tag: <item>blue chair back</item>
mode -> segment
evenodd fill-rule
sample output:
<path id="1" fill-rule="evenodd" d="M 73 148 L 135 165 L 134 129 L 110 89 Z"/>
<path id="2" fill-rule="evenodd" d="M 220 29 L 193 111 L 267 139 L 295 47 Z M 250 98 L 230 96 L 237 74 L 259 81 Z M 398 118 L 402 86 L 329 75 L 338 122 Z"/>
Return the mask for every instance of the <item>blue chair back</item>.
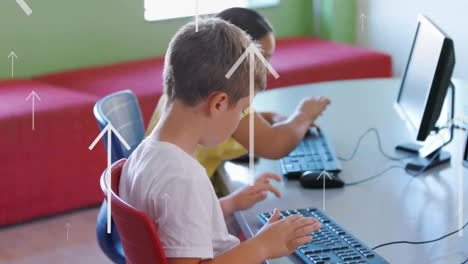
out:
<path id="1" fill-rule="evenodd" d="M 111 138 L 112 143 L 111 158 L 113 163 L 123 158 L 128 158 L 133 151 L 141 142 L 144 138 L 145 133 L 142 115 L 136 96 L 129 90 L 123 91 L 111 94 L 103 98 L 97 102 L 94 108 L 94 114 L 97 120 L 99 128 L 102 129 L 110 122 L 127 142 L 130 146 L 130 150 L 127 150 L 114 134 Z M 104 142 L 107 150 L 107 137 L 103 136 Z"/>
<path id="2" fill-rule="evenodd" d="M 117 137 L 113 133 L 111 138 L 112 144 L 111 155 L 112 163 L 124 158 L 128 158 L 133 151 L 140 144 L 144 137 L 144 126 L 141 111 L 136 96 L 129 90 L 123 91 L 111 94 L 103 98 L 97 102 L 94 108 L 94 114 L 100 130 L 104 129 L 110 122 L 130 146 L 129 150 L 126 149 Z M 125 264 L 126 260 L 118 230 L 112 218 L 111 221 L 111 234 L 107 234 L 107 204 L 105 200 L 101 206 L 101 208 L 97 218 L 96 231 L 98 243 L 102 250 L 114 263 L 121 264 Z M 103 136 L 103 140 L 107 150 L 107 136 Z"/>

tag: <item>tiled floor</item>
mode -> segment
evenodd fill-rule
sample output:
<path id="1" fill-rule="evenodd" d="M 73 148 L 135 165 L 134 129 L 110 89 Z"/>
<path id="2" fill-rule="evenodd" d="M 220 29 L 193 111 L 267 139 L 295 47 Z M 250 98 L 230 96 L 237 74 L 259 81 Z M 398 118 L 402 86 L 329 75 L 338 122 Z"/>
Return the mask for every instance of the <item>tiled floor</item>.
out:
<path id="1" fill-rule="evenodd" d="M 0 229 L 0 263 L 17 264 L 37 264 L 39 263 L 56 264 L 67 263 L 65 264 L 111 263 L 101 251 L 96 240 L 95 229 L 96 219 L 98 212 L 98 208 L 91 208 L 27 223 L 26 224 L 16 225 Z M 68 241 L 67 238 L 67 223 L 69 223 L 68 232 Z"/>

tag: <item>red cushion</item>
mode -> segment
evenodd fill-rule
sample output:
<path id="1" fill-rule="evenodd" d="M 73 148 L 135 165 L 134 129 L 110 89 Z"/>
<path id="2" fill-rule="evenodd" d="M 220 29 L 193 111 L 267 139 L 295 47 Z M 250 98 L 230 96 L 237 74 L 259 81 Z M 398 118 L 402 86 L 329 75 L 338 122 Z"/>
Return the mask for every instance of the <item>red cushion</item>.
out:
<path id="1" fill-rule="evenodd" d="M 93 113 L 93 107 L 98 97 L 93 95 L 88 95 L 42 83 L 29 80 L 14 80 L 12 81 L 0 81 L 0 98 L 5 99 L 6 104 L 0 104 L 0 144 L 1 148 L 0 155 L 1 164 L 0 193 L 0 226 L 38 217 L 96 204 L 103 200 L 99 188 L 99 176 L 106 164 L 104 147 L 101 142 L 92 152 L 88 148 L 99 132 Z M 24 101 L 33 89 L 42 100 L 35 103 L 35 130 L 32 132 L 32 102 Z"/>
<path id="2" fill-rule="evenodd" d="M 129 62 L 74 70 L 50 74 L 34 78 L 37 80 L 88 93 L 94 94 L 102 97 L 115 92 L 128 89 L 133 91 L 137 96 L 160 93 L 162 92 L 162 73 L 164 62 L 164 58 L 152 58 L 150 59 L 138 60 Z"/>
<path id="3" fill-rule="evenodd" d="M 364 48 L 347 44 L 342 44 L 310 37 L 295 37 L 286 39 L 278 40 L 276 50 L 271 60 L 271 64 L 280 75 L 280 78 L 276 79 L 269 75 L 268 89 L 274 88 L 308 83 L 326 81 L 363 78 L 392 77 L 392 61 L 390 56 Z"/>
<path id="4" fill-rule="evenodd" d="M 26 115 L 31 117 L 32 105 L 31 97 L 26 103 L 26 99 L 31 93 L 34 90 L 40 98 L 35 100 L 35 108 L 36 112 L 55 111 L 60 110 L 68 106 L 73 105 L 87 104 L 91 102 L 95 102 L 99 97 L 95 95 L 83 93 L 58 87 L 50 84 L 24 79 L 17 79 L 11 80 L 0 81 L 0 93 L 4 102 L 12 102 L 7 104 L 0 104 L 0 119 Z"/>
<path id="5" fill-rule="evenodd" d="M 78 91 L 93 94 L 102 97 L 115 92 L 128 89 L 134 92 L 138 98 L 145 122 L 147 123 L 163 90 L 162 81 L 162 74 L 164 63 L 164 58 L 152 58 L 150 59 L 140 60 L 110 65 L 75 70 L 51 74 L 38 77 L 35 79 L 37 80 L 72 89 Z"/>

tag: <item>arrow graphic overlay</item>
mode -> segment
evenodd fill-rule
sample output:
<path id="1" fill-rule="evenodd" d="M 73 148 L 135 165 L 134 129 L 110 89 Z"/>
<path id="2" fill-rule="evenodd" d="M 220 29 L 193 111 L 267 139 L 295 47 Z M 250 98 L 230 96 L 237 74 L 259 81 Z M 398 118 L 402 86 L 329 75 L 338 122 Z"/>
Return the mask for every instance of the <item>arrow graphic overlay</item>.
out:
<path id="1" fill-rule="evenodd" d="M 67 242 L 69 239 L 69 229 L 71 228 L 71 224 L 67 222 L 65 226 L 66 230 L 67 234 L 66 232 L 67 236 L 66 234 Z"/>
<path id="2" fill-rule="evenodd" d="M 35 98 L 37 98 L 40 102 L 41 100 L 37 93 L 33 90 L 26 99 L 27 102 L 30 99 L 28 98 L 33 98 L 31 99 L 32 103 L 32 129 L 34 132 L 35 128 Z"/>
<path id="3" fill-rule="evenodd" d="M 458 154 L 460 158 L 460 160 L 458 163 L 458 168 L 457 173 L 458 177 L 458 226 L 460 230 L 459 235 L 461 237 L 463 236 L 464 232 L 463 226 L 464 222 L 464 187 L 463 189 L 464 184 L 463 169 L 463 164 L 462 166 L 463 160 L 464 150 L 462 146 L 463 139 L 460 139 L 460 143 L 458 144 L 457 144 L 459 149 Z M 463 124 L 467 124 L 468 122 L 468 116 L 464 115 L 463 113 L 459 113 L 458 118 L 454 118 L 463 123 Z M 453 120 L 452 119 L 450 127 L 454 125 L 455 120 Z"/>
<path id="4" fill-rule="evenodd" d="M 20 6 L 27 16 L 31 15 L 32 14 L 32 10 L 31 9 L 24 0 L 16 0 L 17 4 Z"/>
<path id="5" fill-rule="evenodd" d="M 365 14 L 363 12 L 361 15 L 361 31 L 363 32 L 364 31 L 364 27 L 365 19 L 367 18 Z"/>
<path id="6" fill-rule="evenodd" d="M 458 161 L 457 170 L 458 190 L 458 226 L 460 230 L 459 235 L 461 238 L 463 235 L 464 229 L 462 228 L 464 223 L 464 211 L 463 204 L 464 197 L 464 193 L 463 166 L 463 161 L 464 149 L 462 146 L 463 138 L 461 138 L 459 142 L 460 142 L 457 146 L 457 152 L 460 160 Z"/>
<path id="7" fill-rule="evenodd" d="M 107 184 L 107 201 L 108 205 L 107 212 L 107 233 L 110 234 L 111 232 L 111 185 L 111 165 L 112 135 L 113 132 L 117 137 L 129 151 L 130 147 L 123 137 L 120 134 L 110 122 L 106 126 L 96 138 L 89 147 L 89 150 L 92 150 L 101 138 L 107 133 L 107 168 L 106 172 Z"/>
<path id="8" fill-rule="evenodd" d="M 11 76 L 13 79 L 14 75 L 14 59 L 17 58 L 18 58 L 14 51 L 13 51 L 9 54 L 8 58 L 11 58 Z"/>
<path id="9" fill-rule="evenodd" d="M 254 88 L 255 58 L 256 55 L 260 60 L 266 67 L 271 74 L 277 79 L 279 78 L 279 75 L 274 69 L 268 61 L 261 53 L 255 44 L 251 43 L 245 51 L 239 58 L 231 68 L 225 76 L 228 80 L 236 70 L 245 59 L 249 56 L 249 98 L 250 106 L 252 106 L 254 98 L 255 90 Z M 249 184 L 253 185 L 255 181 L 254 172 L 254 115 L 250 113 L 249 118 Z"/>
<path id="10" fill-rule="evenodd" d="M 332 179 L 332 178 L 328 173 L 326 170 L 323 170 L 316 179 L 319 180 L 321 178 L 323 178 L 323 211 L 327 210 L 326 209 L 326 180 L 327 176 L 331 181 Z"/>

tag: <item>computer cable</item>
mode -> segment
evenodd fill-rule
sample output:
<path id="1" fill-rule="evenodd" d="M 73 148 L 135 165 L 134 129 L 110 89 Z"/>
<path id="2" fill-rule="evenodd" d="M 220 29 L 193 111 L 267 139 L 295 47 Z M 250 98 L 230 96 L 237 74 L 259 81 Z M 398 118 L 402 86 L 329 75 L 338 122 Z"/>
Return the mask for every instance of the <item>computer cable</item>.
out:
<path id="1" fill-rule="evenodd" d="M 453 128 L 456 130 L 458 130 L 467 131 L 468 129 L 466 127 L 459 125 L 455 124 L 454 126 L 453 124 Z M 444 126 L 439 128 L 435 131 L 437 132 L 437 130 L 441 130 L 451 128 L 448 126 Z"/>
<path id="2" fill-rule="evenodd" d="M 462 227 L 458 229 L 440 237 L 435 239 L 424 241 L 395 241 L 382 244 L 379 245 L 372 248 L 372 250 L 375 250 L 379 248 L 391 245 L 398 244 L 410 244 L 415 245 L 431 243 L 436 242 L 453 235 L 459 232 L 465 228 L 468 224 L 468 222 L 466 222 Z"/>
<path id="3" fill-rule="evenodd" d="M 420 170 L 416 171 L 412 171 L 407 168 L 407 167 L 399 165 L 394 165 L 390 166 L 382 171 L 370 177 L 360 180 L 354 182 L 346 183 L 345 182 L 345 186 L 351 186 L 360 184 L 377 178 L 382 176 L 387 172 L 393 169 L 399 168 L 405 170 L 406 173 L 414 177 L 417 177 L 423 174 L 431 163 L 437 158 L 440 153 L 440 149 L 437 153 L 433 154 L 433 155 L 426 166 L 422 167 Z"/>
<path id="4" fill-rule="evenodd" d="M 387 172 L 393 169 L 399 168 L 405 170 L 407 169 L 403 166 L 398 165 L 394 165 L 392 166 L 391 166 L 378 173 L 377 174 L 367 178 L 360 180 L 352 182 L 346 183 L 345 182 L 345 186 L 351 186 L 360 184 L 374 179 L 384 175 Z"/>
<path id="5" fill-rule="evenodd" d="M 374 132 L 377 138 L 377 141 L 379 150 L 384 157 L 390 160 L 395 161 L 400 161 L 409 158 L 413 156 L 394 157 L 384 152 L 383 147 L 382 147 L 380 134 L 376 128 L 370 128 L 362 134 L 359 138 L 355 147 L 354 147 L 353 151 L 350 156 L 346 158 L 342 157 L 338 157 L 339 160 L 344 161 L 351 161 L 355 156 L 359 148 L 362 141 L 366 136 L 372 132 Z"/>
<path id="6" fill-rule="evenodd" d="M 468 120 L 466 120 L 463 118 L 459 118 L 455 117 L 455 118 L 449 121 L 442 126 L 438 127 L 435 128 L 435 132 L 438 132 L 442 130 L 447 129 L 454 128 L 452 129 L 466 131 L 468 130 L 466 126 L 468 126 Z M 458 121 L 462 123 L 461 124 L 457 124 L 454 122 Z"/>
<path id="7" fill-rule="evenodd" d="M 373 131 L 376 136 L 379 150 L 383 156 L 390 160 L 396 161 L 400 161 L 413 157 L 413 155 L 404 156 L 400 157 L 394 157 L 388 154 L 384 151 L 382 146 L 380 134 L 376 128 L 370 128 L 362 134 L 359 138 L 356 145 L 353 150 L 350 156 L 346 158 L 339 156 L 338 159 L 345 162 L 350 161 L 354 158 L 358 151 L 363 139 L 369 134 Z M 453 127 L 455 129 L 466 131 L 468 130 L 466 127 L 454 124 Z M 436 131 L 440 131 L 451 127 L 447 124 L 441 127 L 438 127 Z"/>

